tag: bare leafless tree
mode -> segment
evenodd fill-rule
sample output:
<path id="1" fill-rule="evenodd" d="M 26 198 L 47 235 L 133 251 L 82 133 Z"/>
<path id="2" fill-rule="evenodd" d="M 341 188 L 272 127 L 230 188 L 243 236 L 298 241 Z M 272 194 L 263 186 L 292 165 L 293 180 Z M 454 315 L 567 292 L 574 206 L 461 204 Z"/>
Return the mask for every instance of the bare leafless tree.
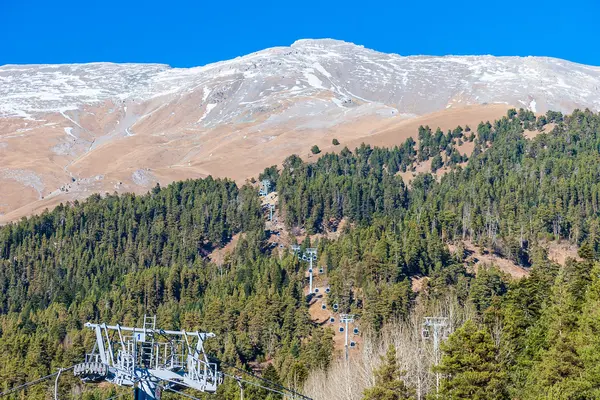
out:
<path id="1" fill-rule="evenodd" d="M 435 376 L 431 370 L 435 362 L 432 342 L 423 338 L 422 331 L 424 317 L 433 315 L 447 317 L 449 324 L 449 331 L 453 331 L 474 315 L 471 307 L 461 305 L 454 294 L 451 293 L 441 299 L 425 301 L 417 301 L 407 318 L 387 324 L 378 332 L 366 331 L 363 335 L 363 343 L 357 351 L 351 353 L 350 359 L 346 362 L 341 352 L 334 360 L 327 370 L 312 371 L 304 387 L 304 392 L 316 400 L 361 400 L 365 389 L 374 385 L 374 372 L 380 365 L 382 357 L 391 343 L 395 346 L 399 364 L 404 373 L 404 382 L 414 389 L 418 400 L 424 399 L 427 393 L 435 389 Z"/>

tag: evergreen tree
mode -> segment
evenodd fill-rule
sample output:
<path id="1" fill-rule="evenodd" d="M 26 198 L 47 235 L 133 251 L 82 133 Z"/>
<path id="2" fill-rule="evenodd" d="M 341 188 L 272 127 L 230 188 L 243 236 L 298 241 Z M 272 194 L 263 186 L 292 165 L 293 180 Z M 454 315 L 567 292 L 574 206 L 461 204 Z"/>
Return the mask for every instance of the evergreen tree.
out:
<path id="1" fill-rule="evenodd" d="M 435 172 L 444 165 L 443 164 L 442 158 L 439 154 L 434 157 L 433 158 L 431 164 L 431 171 L 433 172 Z"/>
<path id="2" fill-rule="evenodd" d="M 404 372 L 400 370 L 397 360 L 396 350 L 394 346 L 390 344 L 385 356 L 381 358 L 382 364 L 374 373 L 375 379 L 375 385 L 365 390 L 363 400 L 389 400 L 414 399 L 414 391 L 407 387 L 402 379 Z"/>
<path id="3" fill-rule="evenodd" d="M 455 400 L 461 399 L 480 400 L 496 400 L 508 398 L 506 391 L 506 383 L 505 375 L 497 358 L 498 352 L 489 333 L 483 329 L 479 329 L 473 321 L 469 320 L 448 338 L 441 346 L 443 354 L 440 364 L 433 370 L 444 375 L 440 389 L 439 398 Z"/>

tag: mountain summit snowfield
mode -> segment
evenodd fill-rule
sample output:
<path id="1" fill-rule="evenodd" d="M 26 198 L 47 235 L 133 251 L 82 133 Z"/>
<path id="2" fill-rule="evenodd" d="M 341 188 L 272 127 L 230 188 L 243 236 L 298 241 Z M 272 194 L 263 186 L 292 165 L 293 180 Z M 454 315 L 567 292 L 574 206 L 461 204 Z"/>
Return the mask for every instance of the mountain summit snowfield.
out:
<path id="1" fill-rule="evenodd" d="M 0 211 L 9 220 L 67 200 L 84 197 L 94 192 L 115 191 L 145 191 L 157 182 L 165 184 L 174 180 L 204 176 L 210 174 L 242 180 L 294 153 L 305 155 L 314 143 L 325 148 L 335 136 L 344 144 L 366 141 L 380 133 L 401 125 L 436 112 L 439 125 L 444 112 L 453 115 L 452 121 L 460 121 L 461 109 L 470 114 L 464 117 L 467 122 L 498 116 L 509 107 L 522 107 L 538 113 L 550 110 L 569 112 L 576 108 L 600 111 L 600 68 L 544 57 L 448 56 L 402 56 L 377 52 L 347 42 L 325 39 L 297 41 L 289 47 L 272 48 L 227 61 L 186 69 L 157 64 L 123 64 L 5 65 L 0 68 L 0 182 L 3 187 Z"/>
<path id="2" fill-rule="evenodd" d="M 40 113 L 74 111 L 86 105 L 97 104 L 105 100 L 136 101 L 141 102 L 159 98 L 166 102 L 182 98 L 196 92 L 202 93 L 202 102 L 198 105 L 206 109 L 205 124 L 244 121 L 256 114 L 279 110 L 278 105 L 294 97 L 328 95 L 329 105 L 343 108 L 365 103 L 377 103 L 408 114 L 422 114 L 462 104 L 507 103 L 543 112 L 549 109 L 567 112 L 576 107 L 600 108 L 600 69 L 553 58 L 537 57 L 448 56 L 441 57 L 421 56 L 402 56 L 377 52 L 347 42 L 326 39 L 322 40 L 300 40 L 288 47 L 272 48 L 242 57 L 201 67 L 182 69 L 156 64 L 119 64 L 105 63 L 50 65 L 7 65 L 0 67 L 0 115 L 6 117 L 31 117 Z M 326 109 L 328 104 L 315 104 L 314 109 Z"/>

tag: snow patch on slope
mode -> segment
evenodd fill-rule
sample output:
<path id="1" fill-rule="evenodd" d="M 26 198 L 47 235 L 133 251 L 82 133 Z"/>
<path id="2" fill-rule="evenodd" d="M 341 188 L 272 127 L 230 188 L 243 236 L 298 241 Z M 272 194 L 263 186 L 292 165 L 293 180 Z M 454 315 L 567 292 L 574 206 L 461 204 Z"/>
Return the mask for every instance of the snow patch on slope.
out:
<path id="1" fill-rule="evenodd" d="M 74 138 L 75 139 L 77 139 L 77 137 L 72 133 L 73 129 L 72 127 L 65 127 L 64 130 L 66 134 Z"/>
<path id="2" fill-rule="evenodd" d="M 536 111 L 537 113 L 536 107 L 536 103 L 535 99 L 532 99 L 530 103 L 529 104 L 529 110 L 535 113 Z"/>
<path id="3" fill-rule="evenodd" d="M 319 89 L 324 89 L 322 82 L 319 78 L 312 73 L 310 73 L 314 70 L 310 69 L 308 71 L 304 71 L 304 76 L 309 85 L 314 88 Z"/>
<path id="4" fill-rule="evenodd" d="M 203 121 L 217 105 L 218 104 L 207 104 L 206 107 L 205 112 L 197 122 L 199 123 Z"/>

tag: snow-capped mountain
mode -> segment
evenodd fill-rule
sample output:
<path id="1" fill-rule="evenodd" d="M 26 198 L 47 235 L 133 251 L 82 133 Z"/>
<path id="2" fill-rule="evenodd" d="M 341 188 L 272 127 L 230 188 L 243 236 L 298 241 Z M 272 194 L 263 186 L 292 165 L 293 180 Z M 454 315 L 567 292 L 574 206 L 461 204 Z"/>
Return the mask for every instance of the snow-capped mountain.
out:
<path id="1" fill-rule="evenodd" d="M 0 180 L 5 192 L 0 197 L 0 214 L 7 213 L 35 201 L 87 195 L 95 191 L 145 190 L 154 183 L 213 174 L 243 179 L 295 152 L 303 153 L 310 144 L 328 145 L 333 134 L 350 142 L 433 112 L 459 110 L 466 106 L 491 105 L 521 107 L 540 113 L 550 109 L 567 112 L 579 107 L 600 111 L 600 69 L 553 58 L 472 56 L 402 56 L 377 52 L 347 42 L 326 40 L 300 40 L 289 47 L 272 48 L 231 60 L 194 68 L 174 68 L 158 64 L 117 64 L 107 63 L 48 65 L 6 65 L 0 67 Z"/>
<path id="2" fill-rule="evenodd" d="M 299 40 L 289 47 L 273 48 L 231 60 L 189 69 L 171 68 L 167 65 L 94 63 L 90 64 L 6 66 L 0 67 L 0 116 L 25 116 L 54 111 L 78 110 L 81 106 L 108 100 L 145 101 L 159 97 L 166 101 L 185 96 L 193 92 L 202 92 L 202 101 L 198 105 L 209 109 L 203 122 L 235 122 L 259 113 L 272 112 L 279 109 L 278 105 L 292 98 L 326 94 L 334 107 L 351 107 L 355 103 L 378 103 L 397 109 L 399 113 L 422 114 L 461 104 L 506 103 L 542 112 L 550 109 L 567 112 L 576 107 L 600 108 L 600 68 L 587 66 L 558 59 L 534 57 L 450 56 L 441 57 L 419 56 L 405 57 L 377 52 L 349 43 L 333 40 Z"/>

